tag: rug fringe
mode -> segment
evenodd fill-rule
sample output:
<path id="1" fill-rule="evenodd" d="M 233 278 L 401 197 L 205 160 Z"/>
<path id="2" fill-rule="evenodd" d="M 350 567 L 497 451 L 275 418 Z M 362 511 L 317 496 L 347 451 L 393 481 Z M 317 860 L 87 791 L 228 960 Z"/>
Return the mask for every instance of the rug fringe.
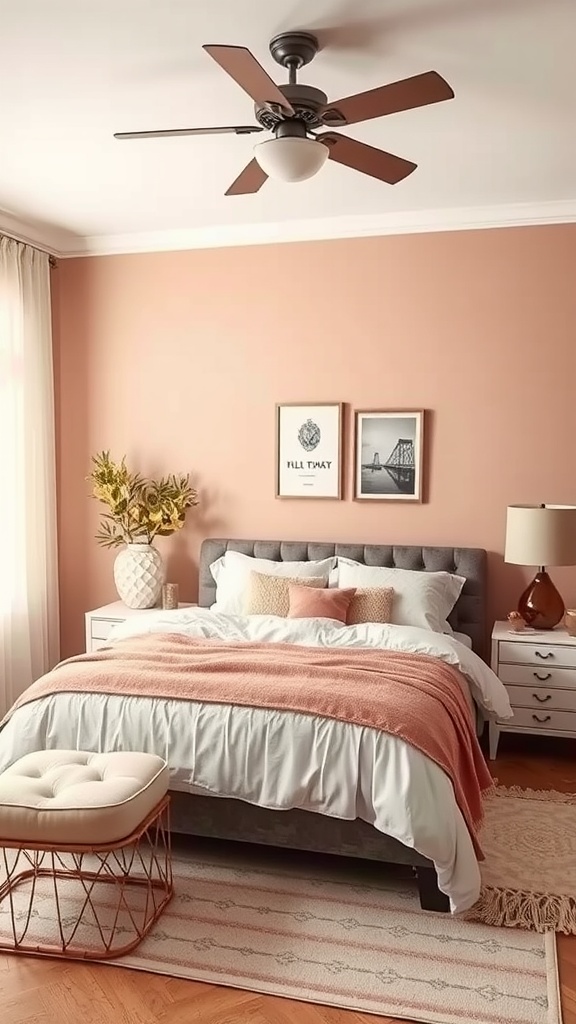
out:
<path id="1" fill-rule="evenodd" d="M 576 804 L 576 793 L 565 793 L 554 790 L 536 790 L 528 788 L 523 788 L 519 786 L 505 786 L 497 784 L 488 794 L 489 798 L 493 795 L 497 797 L 513 797 L 561 804 Z"/>
<path id="2" fill-rule="evenodd" d="M 576 898 L 565 895 L 542 894 L 533 892 L 487 886 L 482 889 L 479 899 L 465 916 L 468 920 L 477 920 L 489 925 L 501 927 L 518 927 L 538 932 L 557 931 L 567 934 L 576 934 Z"/>

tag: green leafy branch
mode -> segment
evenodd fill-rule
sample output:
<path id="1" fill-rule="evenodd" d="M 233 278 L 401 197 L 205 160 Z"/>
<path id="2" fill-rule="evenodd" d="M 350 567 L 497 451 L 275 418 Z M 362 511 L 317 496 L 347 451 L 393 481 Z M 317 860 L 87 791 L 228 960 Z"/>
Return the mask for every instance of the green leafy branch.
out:
<path id="1" fill-rule="evenodd" d="M 92 484 L 92 496 L 106 505 L 109 511 L 103 514 L 96 539 L 100 545 L 112 548 L 125 543 L 143 542 L 151 543 L 156 536 L 168 536 L 184 527 L 187 509 L 198 504 L 198 492 L 190 485 L 189 476 L 171 474 L 157 480 L 146 478 L 140 474 L 131 472 L 126 465 L 125 457 L 119 462 L 112 461 L 109 451 L 102 451 L 92 457 L 92 469 L 88 479 Z"/>

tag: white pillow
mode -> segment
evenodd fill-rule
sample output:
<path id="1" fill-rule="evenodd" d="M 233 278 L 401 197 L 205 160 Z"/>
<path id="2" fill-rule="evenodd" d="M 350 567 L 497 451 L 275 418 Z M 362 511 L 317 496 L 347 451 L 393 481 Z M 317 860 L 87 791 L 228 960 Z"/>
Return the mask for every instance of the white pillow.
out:
<path id="1" fill-rule="evenodd" d="M 469 635 L 458 632 L 453 631 L 452 635 L 454 639 L 458 641 L 471 650 L 473 649 L 472 641 Z"/>
<path id="2" fill-rule="evenodd" d="M 254 571 L 262 574 L 298 578 L 325 577 L 327 581 L 330 573 L 336 564 L 336 557 L 313 561 L 276 561 L 252 557 L 241 553 L 229 550 L 209 567 L 216 584 L 216 602 L 210 607 L 213 611 L 229 614 L 244 614 L 245 599 L 250 578 L 250 573 Z"/>
<path id="3" fill-rule="evenodd" d="M 392 587 L 394 591 L 391 619 L 392 624 L 421 627 L 439 633 L 453 633 L 452 629 L 447 620 L 464 586 L 465 578 L 448 572 L 428 572 L 385 567 L 367 566 L 347 558 L 339 557 L 337 571 L 337 585 L 342 588 L 355 587 Z"/>

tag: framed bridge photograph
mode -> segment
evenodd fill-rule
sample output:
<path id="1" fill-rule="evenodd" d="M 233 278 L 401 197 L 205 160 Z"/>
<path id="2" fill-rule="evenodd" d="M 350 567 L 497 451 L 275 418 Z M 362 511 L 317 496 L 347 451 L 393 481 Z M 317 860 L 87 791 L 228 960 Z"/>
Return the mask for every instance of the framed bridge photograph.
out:
<path id="1" fill-rule="evenodd" d="M 355 415 L 355 477 L 354 500 L 379 501 L 403 501 L 422 502 L 423 440 L 424 410 L 394 410 L 380 411 L 356 410 Z"/>

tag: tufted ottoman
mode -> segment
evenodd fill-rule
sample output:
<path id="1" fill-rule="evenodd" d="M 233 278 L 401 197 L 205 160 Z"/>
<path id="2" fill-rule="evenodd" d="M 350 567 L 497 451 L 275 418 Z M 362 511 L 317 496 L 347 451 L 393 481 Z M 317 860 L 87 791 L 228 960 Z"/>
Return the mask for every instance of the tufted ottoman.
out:
<path id="1" fill-rule="evenodd" d="M 0 950 L 91 959 L 113 958 L 133 950 L 159 917 L 173 893 L 169 836 L 168 767 L 163 759 L 151 754 L 119 752 L 98 754 L 80 751 L 38 751 L 22 757 L 0 775 Z"/>

